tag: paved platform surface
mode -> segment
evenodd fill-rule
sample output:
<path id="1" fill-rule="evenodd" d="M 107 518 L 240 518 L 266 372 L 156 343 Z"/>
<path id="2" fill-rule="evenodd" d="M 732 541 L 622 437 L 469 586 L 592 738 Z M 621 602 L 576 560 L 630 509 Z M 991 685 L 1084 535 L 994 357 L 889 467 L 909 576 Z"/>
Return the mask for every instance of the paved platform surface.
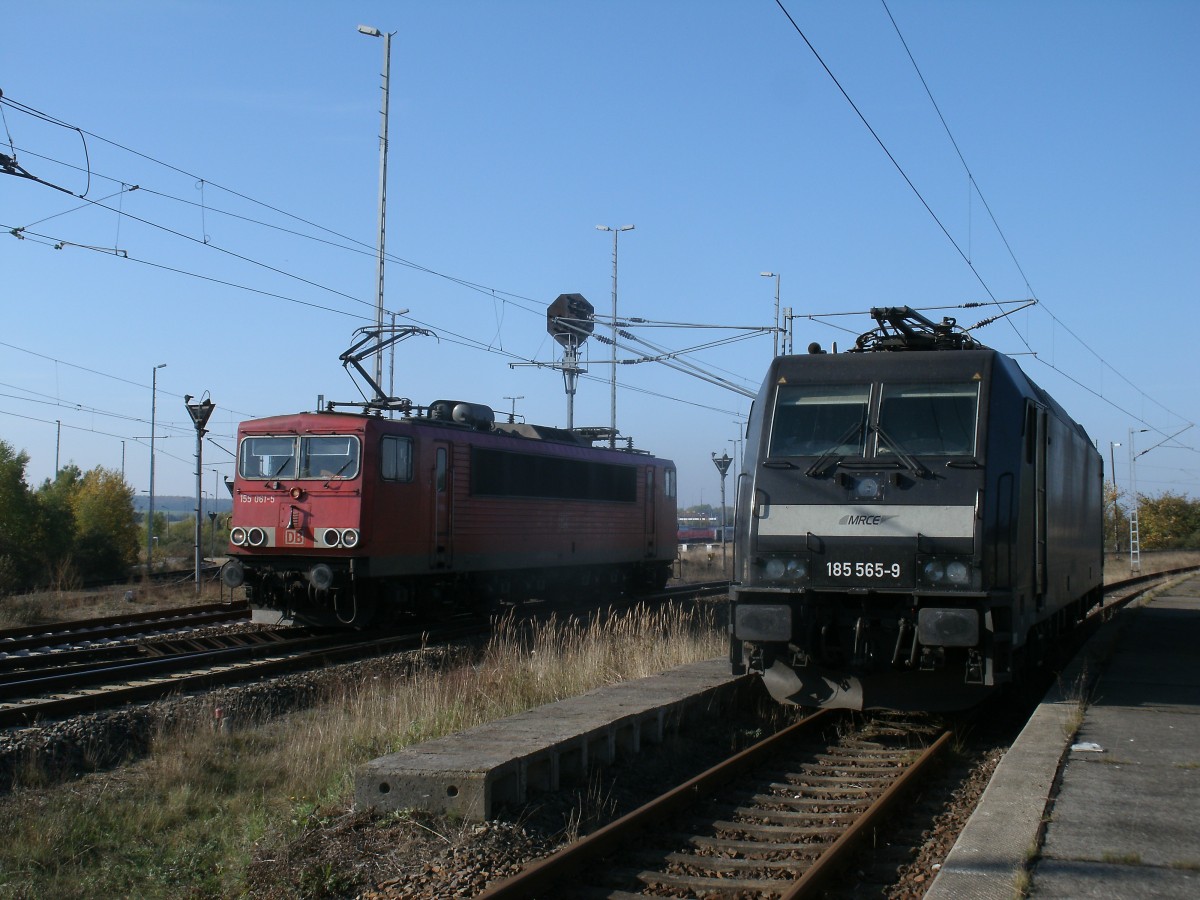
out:
<path id="1" fill-rule="evenodd" d="M 1031 898 L 1200 898 L 1200 576 L 1190 576 L 1156 591 L 1150 598 L 1122 611 L 1097 635 L 1040 706 L 995 773 L 977 808 L 926 896 L 927 900 L 958 898 L 1012 900 L 1022 887 Z M 1061 776 L 1057 792 L 1051 792 L 1056 776 Z"/>

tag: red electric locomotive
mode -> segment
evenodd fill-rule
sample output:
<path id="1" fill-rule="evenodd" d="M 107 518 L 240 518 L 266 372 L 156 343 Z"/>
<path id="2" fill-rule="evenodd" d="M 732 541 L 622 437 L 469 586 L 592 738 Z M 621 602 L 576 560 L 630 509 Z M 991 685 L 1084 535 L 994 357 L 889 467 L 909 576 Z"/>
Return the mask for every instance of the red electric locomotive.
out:
<path id="1" fill-rule="evenodd" d="M 461 612 L 479 612 L 495 601 L 518 601 L 565 591 L 660 589 L 670 576 L 676 548 L 676 471 L 673 464 L 638 450 L 595 447 L 587 433 L 518 423 L 497 423 L 490 407 L 440 400 L 425 408 L 410 407 L 403 418 L 344 412 L 301 413 L 249 421 L 240 425 L 229 557 L 221 576 L 229 588 L 244 586 L 257 618 L 359 626 L 409 616 L 425 619 Z"/>

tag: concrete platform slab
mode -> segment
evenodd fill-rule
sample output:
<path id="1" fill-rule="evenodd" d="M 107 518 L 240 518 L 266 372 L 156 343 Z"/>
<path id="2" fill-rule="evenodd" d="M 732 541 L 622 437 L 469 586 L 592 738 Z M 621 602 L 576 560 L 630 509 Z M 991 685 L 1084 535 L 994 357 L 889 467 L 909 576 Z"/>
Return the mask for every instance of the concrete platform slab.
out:
<path id="1" fill-rule="evenodd" d="M 1039 865 L 1032 890 L 1028 896 L 1037 900 L 1050 900 L 1054 898 L 1070 898 L 1076 900 L 1192 900 L 1200 895 L 1200 873 L 1147 867 L 1110 865 L 1102 866 L 1066 861 L 1051 861 Z"/>
<path id="2" fill-rule="evenodd" d="M 927 900 L 954 898 L 1011 900 L 1023 878 L 1031 881 L 1030 897 L 1200 897 L 1200 692 L 1195 649 L 1200 643 L 1200 577 L 1190 577 L 1159 590 L 1150 602 L 1122 611 L 1088 645 L 1047 696 L 996 771 L 977 808 L 926 895 Z M 1068 750 L 1076 742 L 1094 742 L 1105 750 L 1100 754 Z M 1073 733 L 1085 697 L 1089 698 L 1078 732 Z M 1052 785 L 1065 758 L 1056 794 Z"/>
<path id="3" fill-rule="evenodd" d="M 557 790 L 565 780 L 584 777 L 591 766 L 611 764 L 620 754 L 637 754 L 643 744 L 660 742 L 689 715 L 712 715 L 750 682 L 730 676 L 728 659 L 721 658 L 674 669 L 658 676 L 611 686 L 409 748 L 363 765 L 355 777 L 355 805 L 382 810 L 419 809 L 477 820 L 487 819 L 499 803 L 524 803 L 532 790 Z"/>

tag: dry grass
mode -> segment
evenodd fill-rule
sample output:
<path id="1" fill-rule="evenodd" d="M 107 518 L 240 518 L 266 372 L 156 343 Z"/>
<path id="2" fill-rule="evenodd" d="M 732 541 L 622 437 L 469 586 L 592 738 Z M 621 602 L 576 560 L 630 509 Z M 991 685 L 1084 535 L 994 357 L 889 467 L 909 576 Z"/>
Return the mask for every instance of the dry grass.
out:
<path id="1" fill-rule="evenodd" d="M 350 804 L 353 770 L 363 762 L 399 748 L 610 683 L 722 654 L 726 640 L 707 613 L 690 613 L 673 607 L 652 611 L 641 608 L 589 622 L 574 620 L 529 626 L 503 621 L 479 658 L 442 669 L 339 687 L 314 709 L 259 725 L 250 713 L 223 729 L 214 729 L 211 714 L 173 726 L 158 736 L 149 759 L 121 770 L 51 789 L 19 791 L 0 803 L 0 897 L 216 897 L 241 895 L 251 860 L 285 852 L 288 842 L 305 828 L 344 813 Z"/>
<path id="2" fill-rule="evenodd" d="M 192 576 L 181 576 L 177 583 L 131 583 L 127 585 L 94 589 L 83 589 L 70 585 L 36 593 L 0 598 L 0 628 L 12 628 L 121 615 L 129 615 L 227 600 L 230 591 L 221 592 L 217 584 L 204 583 L 198 596 Z"/>
<path id="3" fill-rule="evenodd" d="M 1129 554 L 1104 554 L 1104 583 L 1110 583 L 1128 578 L 1133 574 L 1147 574 L 1174 569 L 1200 565 L 1200 551 L 1181 551 L 1143 552 L 1140 558 L 1141 568 L 1139 573 L 1131 573 Z"/>

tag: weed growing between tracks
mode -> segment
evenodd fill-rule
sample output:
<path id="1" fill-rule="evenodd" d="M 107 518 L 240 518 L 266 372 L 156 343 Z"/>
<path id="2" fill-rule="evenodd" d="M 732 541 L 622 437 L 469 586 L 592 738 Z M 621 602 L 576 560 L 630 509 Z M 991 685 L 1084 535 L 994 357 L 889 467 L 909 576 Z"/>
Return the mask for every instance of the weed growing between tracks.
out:
<path id="1" fill-rule="evenodd" d="M 251 866 L 285 872 L 287 883 L 272 884 L 272 896 L 322 896 L 347 890 L 349 874 L 325 860 L 288 859 L 293 842 L 316 829 L 351 818 L 352 772 L 360 763 L 401 747 L 603 685 L 722 654 L 726 644 L 709 611 L 685 612 L 674 606 L 651 610 L 640 608 L 611 616 L 527 626 L 504 620 L 481 653 L 437 669 L 425 669 L 405 677 L 383 674 L 340 683 L 312 708 L 269 722 L 246 710 L 233 720 L 198 716 L 162 729 L 148 758 L 136 765 L 53 788 L 19 790 L 0 801 L 0 897 L 221 897 L 245 894 Z M 283 859 L 290 865 L 269 869 L 272 862 Z"/>

